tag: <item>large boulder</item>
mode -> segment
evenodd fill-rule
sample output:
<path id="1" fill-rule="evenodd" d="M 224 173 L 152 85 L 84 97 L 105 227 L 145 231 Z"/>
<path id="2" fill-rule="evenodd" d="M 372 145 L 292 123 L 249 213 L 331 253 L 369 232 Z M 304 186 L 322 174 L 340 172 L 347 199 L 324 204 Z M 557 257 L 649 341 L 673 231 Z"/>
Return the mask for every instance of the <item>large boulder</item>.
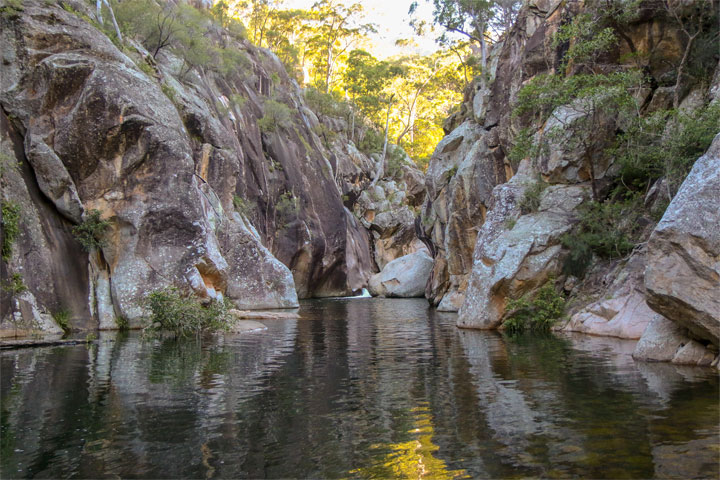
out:
<path id="1" fill-rule="evenodd" d="M 717 365 L 717 350 L 690 338 L 686 329 L 656 313 L 644 332 L 633 353 L 633 358 L 640 361 L 671 362 L 677 364 L 707 366 L 713 364 Z"/>
<path id="2" fill-rule="evenodd" d="M 559 274 L 562 263 L 562 252 L 561 237 L 570 230 L 576 221 L 574 210 L 590 196 L 586 185 L 560 185 L 547 187 L 542 194 L 539 211 L 516 218 L 519 200 L 532 183 L 531 177 L 519 174 L 509 182 L 494 188 L 494 204 L 479 232 L 473 259 L 473 268 L 468 289 L 458 317 L 457 326 L 465 328 L 494 329 L 500 326 L 505 316 L 508 299 L 518 298 L 539 288 L 553 276 Z"/>
<path id="3" fill-rule="evenodd" d="M 431 281 L 428 286 L 426 294 L 433 304 L 439 304 L 438 309 L 456 312 L 462 302 L 472 268 L 472 255 L 479 229 L 483 223 L 492 198 L 492 188 L 506 180 L 506 173 L 496 136 L 487 132 L 471 120 L 467 120 L 445 137 L 437 147 L 431 159 L 426 177 L 427 193 L 426 202 L 422 212 L 422 225 L 424 234 L 435 246 L 435 262 Z"/>
<path id="4" fill-rule="evenodd" d="M 371 294 L 375 296 L 398 297 L 409 298 L 423 296 L 428 278 L 433 264 L 432 259 L 425 250 L 401 257 L 388 263 L 380 273 L 371 277 L 369 287 Z"/>
<path id="5" fill-rule="evenodd" d="M 668 319 L 687 329 L 696 338 L 720 345 L 720 253 L 720 135 L 718 135 L 705 155 L 697 161 L 650 238 L 648 245 L 648 256 L 645 283 L 648 293 L 648 303 L 652 309 L 660 313 Z"/>
<path id="6" fill-rule="evenodd" d="M 602 264 L 598 265 L 601 275 L 592 272 L 572 292 L 576 298 L 587 298 L 588 294 L 598 300 L 583 306 L 577 311 L 572 311 L 568 321 L 555 327 L 560 330 L 631 339 L 639 339 L 650 322 L 657 314 L 648 307 L 645 299 L 644 276 L 646 261 L 645 250 L 632 254 L 627 261 L 623 261 L 611 268 L 601 269 Z"/>

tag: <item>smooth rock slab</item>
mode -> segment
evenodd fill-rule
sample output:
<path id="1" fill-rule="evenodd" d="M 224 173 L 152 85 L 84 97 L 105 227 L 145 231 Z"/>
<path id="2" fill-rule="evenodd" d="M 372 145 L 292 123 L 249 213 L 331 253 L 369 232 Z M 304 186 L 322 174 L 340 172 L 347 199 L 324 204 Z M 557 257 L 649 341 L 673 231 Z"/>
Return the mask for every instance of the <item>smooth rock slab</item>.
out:
<path id="1" fill-rule="evenodd" d="M 648 293 L 648 304 L 654 310 L 689 330 L 700 339 L 708 340 L 716 345 L 720 345 L 720 135 L 717 135 L 706 155 L 698 159 L 649 240 L 647 267 L 645 274 L 645 283 Z"/>
<path id="2" fill-rule="evenodd" d="M 386 265 L 382 272 L 371 277 L 369 285 L 369 291 L 374 296 L 398 297 L 407 298 L 420 297 L 424 295 L 426 284 L 433 266 L 433 259 L 423 250 L 394 260 Z"/>

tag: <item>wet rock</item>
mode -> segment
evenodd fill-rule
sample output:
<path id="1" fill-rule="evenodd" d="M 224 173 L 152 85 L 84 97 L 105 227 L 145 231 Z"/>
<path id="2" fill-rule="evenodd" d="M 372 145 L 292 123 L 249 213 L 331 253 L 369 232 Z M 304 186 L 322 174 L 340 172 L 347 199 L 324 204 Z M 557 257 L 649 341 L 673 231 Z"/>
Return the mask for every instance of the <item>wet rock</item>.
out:
<path id="1" fill-rule="evenodd" d="M 369 289 L 373 296 L 399 297 L 419 297 L 423 296 L 428 278 L 433 264 L 432 259 L 424 250 L 401 257 L 387 264 L 381 272 L 370 278 Z"/>
<path id="2" fill-rule="evenodd" d="M 717 356 L 717 351 L 709 348 L 690 338 L 686 329 L 660 315 L 656 314 L 645 330 L 634 351 L 633 358 L 642 361 L 658 361 L 679 364 L 707 366 L 711 364 Z"/>
<path id="3" fill-rule="evenodd" d="M 595 303 L 588 306 L 581 312 L 575 314 L 563 329 L 576 332 L 632 339 L 639 339 L 648 324 L 656 314 L 646 304 L 644 295 L 640 292 L 633 292 L 632 294 Z"/>

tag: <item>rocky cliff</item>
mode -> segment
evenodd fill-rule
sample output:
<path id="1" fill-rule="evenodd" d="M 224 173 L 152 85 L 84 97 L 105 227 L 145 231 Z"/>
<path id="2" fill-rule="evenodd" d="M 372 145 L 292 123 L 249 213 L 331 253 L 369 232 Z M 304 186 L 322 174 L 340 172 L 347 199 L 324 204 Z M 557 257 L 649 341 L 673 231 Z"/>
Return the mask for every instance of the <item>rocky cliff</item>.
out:
<path id="1" fill-rule="evenodd" d="M 139 327 L 143 321 L 143 298 L 153 290 L 172 285 L 205 298 L 227 298 L 241 308 L 289 308 L 298 306 L 298 298 L 348 295 L 364 287 L 380 266 L 413 248 L 381 244 L 399 231 L 403 234 L 412 217 L 387 215 L 380 229 L 361 224 L 351 211 L 378 168 L 378 158 L 360 153 L 341 131 L 331 140 L 319 136 L 321 123 L 328 129 L 338 128 L 337 121 L 311 112 L 298 85 L 289 78 L 277 57 L 218 27 L 213 33 L 214 40 L 236 56 L 232 69 L 187 68 L 186 61 L 167 50 L 155 57 L 131 39 L 114 43 L 95 21 L 88 3 L 80 1 L 51 2 L 27 0 L 18 8 L 2 7 L 2 79 L 1 90 L 3 241 L 11 249 L 2 260 L 2 327 L 11 334 L 34 328 L 59 330 L 50 317 L 61 313 L 73 328 L 115 328 L 120 322 Z M 423 198 L 423 175 L 404 160 L 401 168 L 386 175 L 376 188 L 395 193 L 395 204 L 410 205 L 404 198 Z M 86 253 L 72 231 L 79 225 L 93 225 L 105 224 L 97 246 Z M 364 206 L 365 219 L 372 208 Z"/>
<path id="2" fill-rule="evenodd" d="M 446 122 L 446 136 L 435 151 L 426 176 L 427 194 L 422 210 L 422 228 L 435 246 L 433 273 L 426 290 L 427 297 L 442 310 L 459 310 L 458 326 L 470 328 L 499 328 L 508 315 L 508 302 L 531 296 L 550 280 L 571 299 L 568 319 L 555 328 L 628 338 L 640 338 L 650 322 L 669 321 L 681 330 L 668 361 L 694 337 L 699 351 L 679 363 L 704 363 L 716 356 L 720 329 L 717 318 L 720 278 L 717 271 L 717 220 L 710 211 L 718 211 L 720 200 L 711 170 L 717 158 L 717 141 L 697 164 L 655 230 L 651 215 L 634 216 L 639 244 L 631 253 L 612 260 L 596 259 L 582 280 L 568 273 L 565 267 L 569 252 L 564 239 L 578 224 L 581 210 L 592 200 L 602 200 L 618 180 L 619 165 L 615 156 L 600 153 L 626 126 L 609 109 L 593 117 L 593 151 L 572 125 L 585 121 L 587 110 L 575 102 L 556 106 L 550 115 L 530 122 L 530 139 L 545 138 L 545 148 L 529 151 L 519 160 L 510 154 L 528 124 L 527 117 L 513 112 L 521 89 L 542 75 L 562 73 L 570 78 L 576 71 L 561 62 L 569 47 L 552 41 L 558 29 L 585 11 L 583 2 L 539 0 L 526 3 L 503 42 L 495 46 L 490 61 L 490 72 L 467 91 L 463 108 Z M 641 87 L 632 92 L 643 113 L 671 107 L 673 97 L 678 96 L 680 111 L 690 112 L 715 100 L 719 70 L 717 54 L 706 67 L 714 79 L 709 85 L 688 80 L 675 84 L 676 67 L 687 41 L 674 19 L 645 8 L 622 29 L 617 44 L 599 60 L 599 72 L 623 71 L 627 57 L 642 55 L 644 79 Z M 646 205 L 654 203 L 662 178 L 645 197 Z M 598 146 L 598 138 L 608 141 Z"/>

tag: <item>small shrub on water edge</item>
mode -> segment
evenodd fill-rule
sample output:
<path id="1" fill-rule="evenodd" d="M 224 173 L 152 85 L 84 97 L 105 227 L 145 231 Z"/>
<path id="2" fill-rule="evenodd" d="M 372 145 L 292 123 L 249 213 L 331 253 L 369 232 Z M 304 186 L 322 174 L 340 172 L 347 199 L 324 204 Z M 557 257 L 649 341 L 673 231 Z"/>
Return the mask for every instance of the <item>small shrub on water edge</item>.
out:
<path id="1" fill-rule="evenodd" d="M 65 333 L 68 333 L 70 330 L 69 322 L 70 318 L 70 311 L 63 309 L 52 314 L 54 321 L 62 328 Z"/>
<path id="2" fill-rule="evenodd" d="M 154 291 L 146 298 L 146 305 L 150 311 L 148 331 L 168 330 L 178 337 L 197 335 L 205 331 L 214 331 L 228 328 L 229 322 L 228 304 L 220 301 L 212 301 L 207 305 L 202 305 L 198 299 L 194 297 L 182 295 L 178 289 L 171 287 Z"/>
<path id="3" fill-rule="evenodd" d="M 527 330 L 534 331 L 549 331 L 552 325 L 564 315 L 566 300 L 563 295 L 557 292 L 554 285 L 554 279 L 550 278 L 532 297 L 527 294 L 518 299 L 512 299 L 507 303 L 506 311 L 510 312 L 502 326 L 511 334 L 521 333 Z"/>

